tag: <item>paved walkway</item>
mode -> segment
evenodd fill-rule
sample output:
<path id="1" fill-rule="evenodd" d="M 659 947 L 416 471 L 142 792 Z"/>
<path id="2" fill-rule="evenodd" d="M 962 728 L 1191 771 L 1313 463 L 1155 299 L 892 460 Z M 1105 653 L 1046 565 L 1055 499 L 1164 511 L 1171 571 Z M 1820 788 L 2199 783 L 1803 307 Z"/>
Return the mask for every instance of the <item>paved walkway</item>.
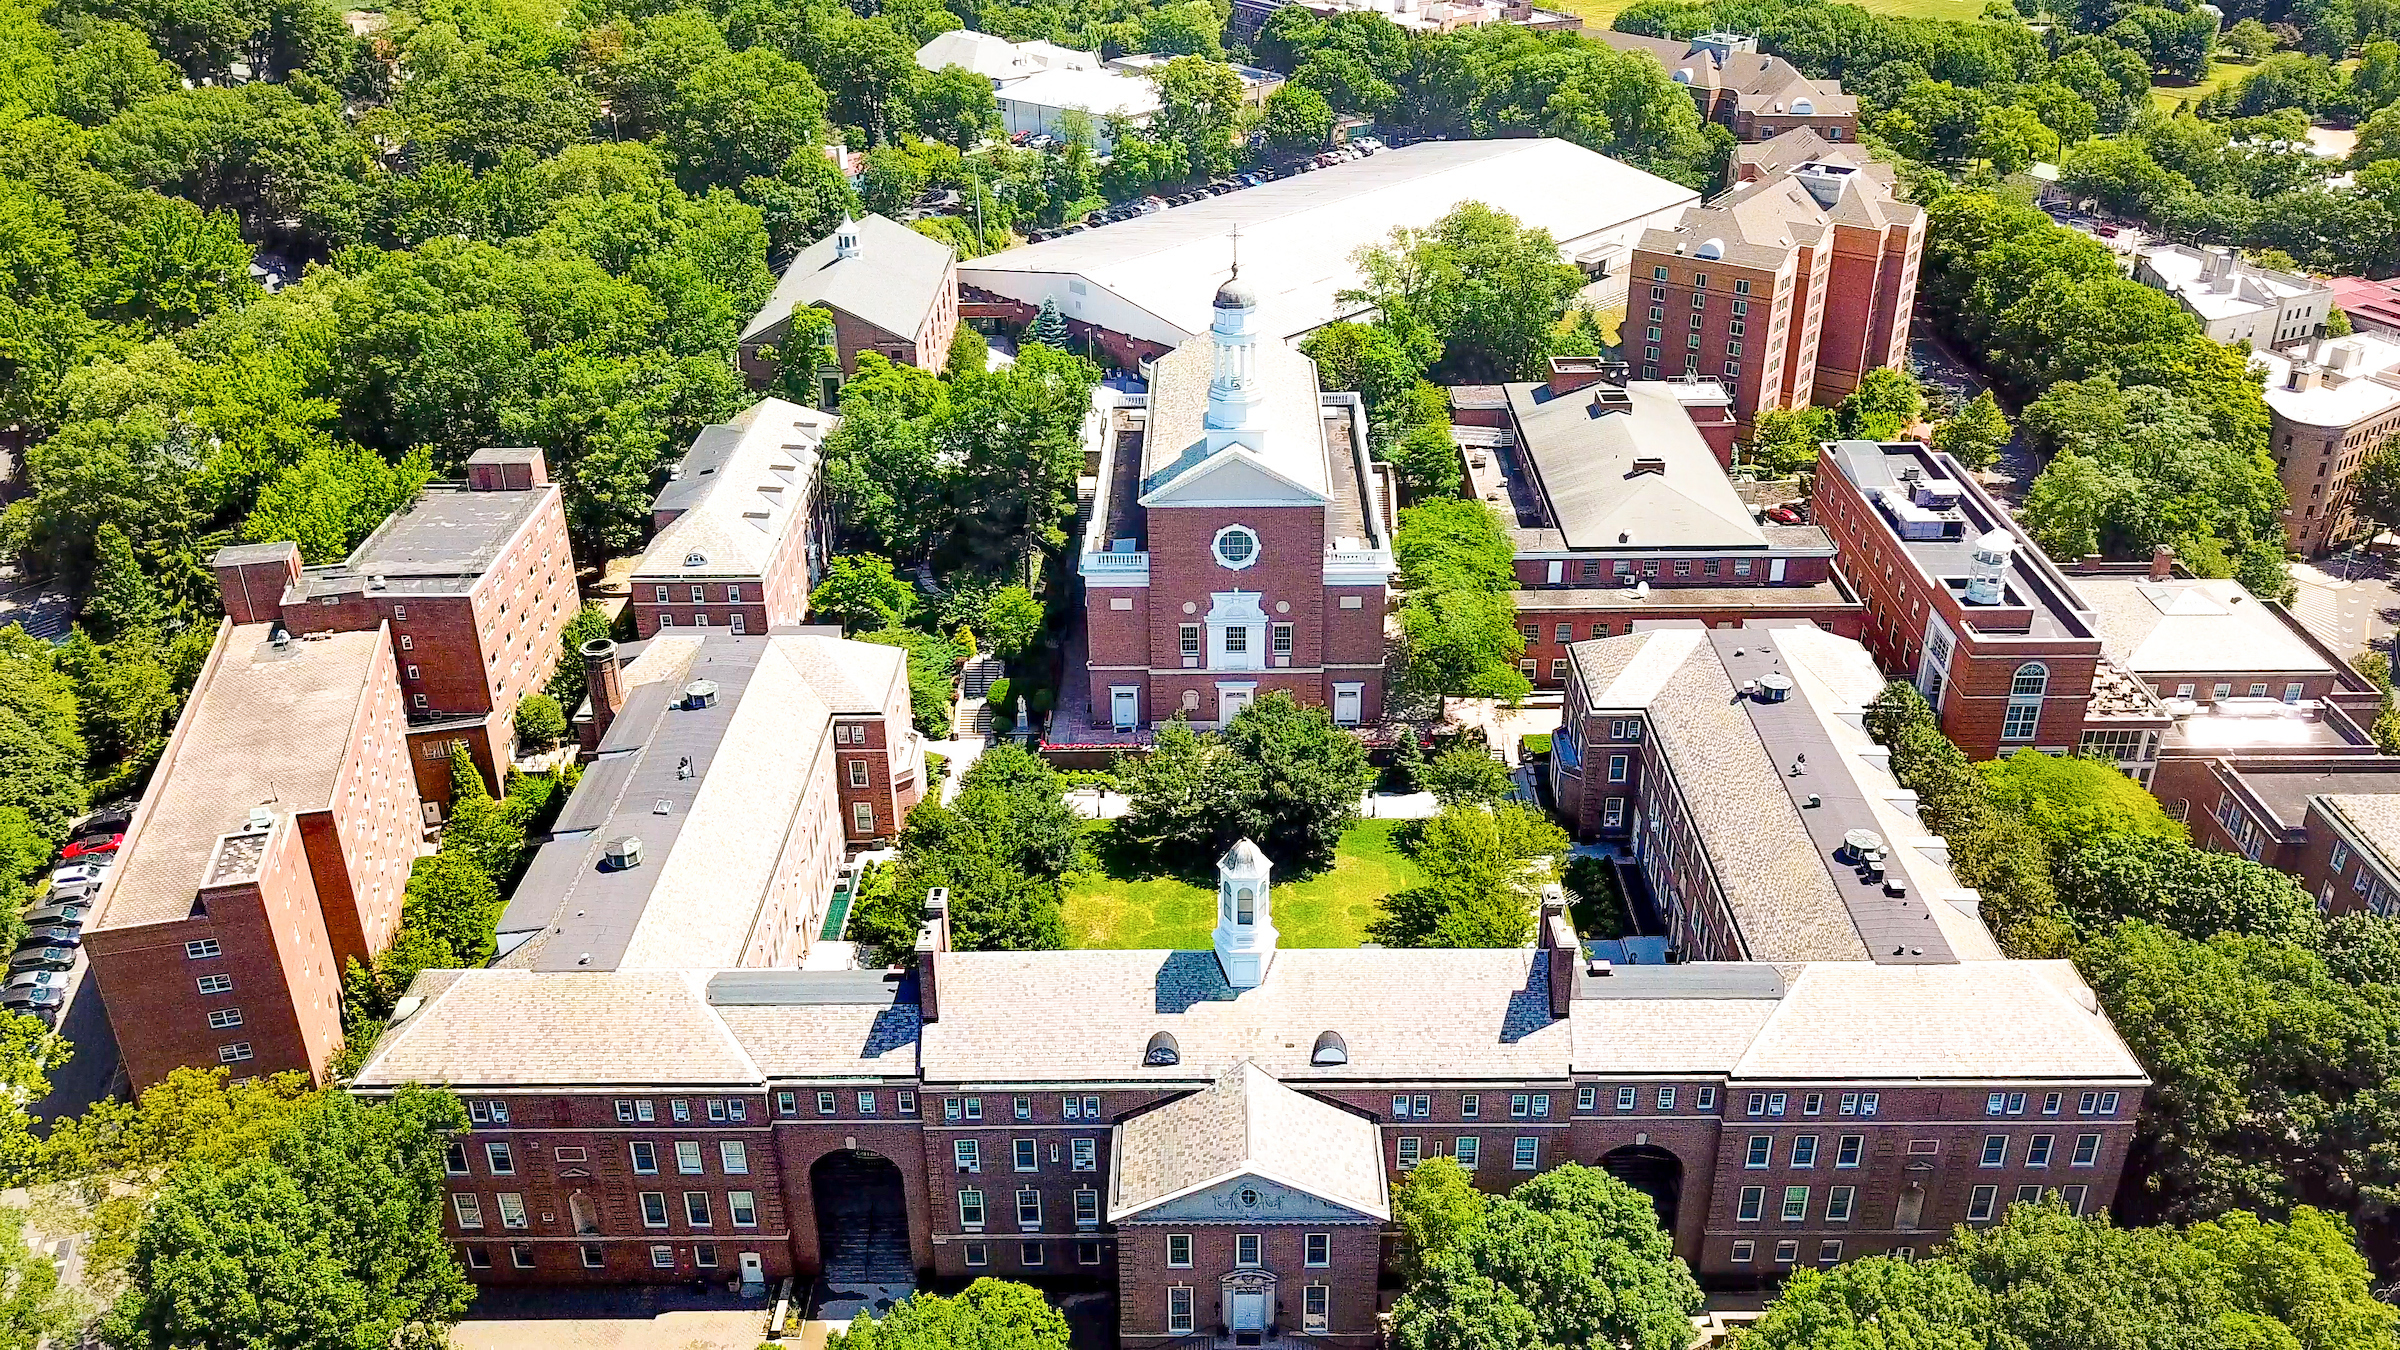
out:
<path id="1" fill-rule="evenodd" d="M 947 761 L 947 772 L 940 789 L 940 803 L 946 806 L 953 802 L 958 794 L 960 782 L 967 770 L 981 755 L 987 747 L 987 739 L 979 735 L 969 738 L 927 742 L 926 749 L 929 753 L 943 755 Z"/>
<path id="2" fill-rule="evenodd" d="M 466 1320 L 453 1328 L 451 1341 L 456 1350 L 753 1350 L 764 1341 L 772 1299 L 742 1300 L 719 1292 L 697 1293 L 687 1287 L 631 1286 L 601 1289 L 488 1289 L 480 1293 Z"/>
<path id="3" fill-rule="evenodd" d="M 2312 633 L 2347 659 L 2376 643 L 2388 642 L 2400 617 L 2400 582 L 2396 582 L 2390 565 L 2376 558 L 2347 563 L 2331 560 L 2294 564 L 2290 571 L 2298 590 L 2291 610 Z"/>

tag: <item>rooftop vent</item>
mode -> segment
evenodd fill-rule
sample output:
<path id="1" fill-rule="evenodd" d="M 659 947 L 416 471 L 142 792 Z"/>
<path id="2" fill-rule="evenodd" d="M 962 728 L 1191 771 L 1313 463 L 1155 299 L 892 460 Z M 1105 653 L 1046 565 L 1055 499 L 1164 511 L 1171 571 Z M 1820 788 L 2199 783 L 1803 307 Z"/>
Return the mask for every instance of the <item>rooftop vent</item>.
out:
<path id="1" fill-rule="evenodd" d="M 264 805 L 249 808 L 246 825 L 250 832 L 264 832 L 271 827 L 273 820 L 273 812 Z"/>
<path id="2" fill-rule="evenodd" d="M 1151 1036 L 1145 1050 L 1143 1060 L 1144 1065 L 1154 1067 L 1174 1066 L 1180 1063 L 1179 1049 L 1176 1041 L 1170 1032 L 1160 1031 Z"/>
<path id="3" fill-rule="evenodd" d="M 1613 975 L 1613 965 L 1609 960 L 1597 957 L 1592 957 L 1587 960 L 1587 974 L 1593 977 L 1607 977 Z"/>
<path id="4" fill-rule="evenodd" d="M 1756 679 L 1755 700 L 1762 703 L 1778 703 L 1788 700 L 1794 684 L 1789 676 L 1778 672 L 1771 672 Z"/>
<path id="5" fill-rule="evenodd" d="M 1666 462 L 1663 457 L 1645 457 L 1634 458 L 1628 477 L 1652 474 L 1663 476 L 1666 472 Z"/>
<path id="6" fill-rule="evenodd" d="M 684 706 L 691 711 L 715 706 L 718 700 L 718 686 L 712 681 L 703 679 L 690 682 L 684 690 Z"/>
<path id="7" fill-rule="evenodd" d="M 279 652 L 289 647 L 292 640 L 292 634 L 279 621 L 271 630 L 269 641 L 272 647 Z"/>
<path id="8" fill-rule="evenodd" d="M 638 836 L 626 835 L 607 844 L 603 864 L 610 870 L 630 870 L 639 866 L 642 858 L 642 843 Z"/>
<path id="9" fill-rule="evenodd" d="M 373 591 L 382 591 L 388 588 L 388 580 L 384 575 L 376 574 L 369 577 L 368 588 Z"/>
<path id="10" fill-rule="evenodd" d="M 1631 413 L 1632 405 L 1629 392 L 1621 386 L 1603 385 L 1595 390 L 1591 406 L 1595 416 L 1603 416 L 1615 413 Z"/>
<path id="11" fill-rule="evenodd" d="M 1317 1065 L 1345 1065 L 1348 1061 L 1347 1047 L 1343 1038 L 1337 1031 L 1327 1030 L 1317 1038 L 1311 1054 L 1311 1063 Z"/>

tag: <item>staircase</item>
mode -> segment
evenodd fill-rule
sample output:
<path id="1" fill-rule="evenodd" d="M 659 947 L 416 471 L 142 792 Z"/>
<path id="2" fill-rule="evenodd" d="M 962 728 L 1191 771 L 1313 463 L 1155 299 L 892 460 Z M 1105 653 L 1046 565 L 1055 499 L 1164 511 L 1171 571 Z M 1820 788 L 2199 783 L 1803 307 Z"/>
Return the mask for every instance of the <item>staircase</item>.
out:
<path id="1" fill-rule="evenodd" d="M 962 694 L 969 699 L 981 699 L 987 694 L 991 685 L 1005 674 L 1005 664 L 995 656 L 979 655 L 963 663 L 962 672 Z"/>
<path id="2" fill-rule="evenodd" d="M 952 740 L 965 740 L 987 738 L 992 734 L 992 711 L 983 697 L 979 694 L 961 700 L 954 710 Z"/>

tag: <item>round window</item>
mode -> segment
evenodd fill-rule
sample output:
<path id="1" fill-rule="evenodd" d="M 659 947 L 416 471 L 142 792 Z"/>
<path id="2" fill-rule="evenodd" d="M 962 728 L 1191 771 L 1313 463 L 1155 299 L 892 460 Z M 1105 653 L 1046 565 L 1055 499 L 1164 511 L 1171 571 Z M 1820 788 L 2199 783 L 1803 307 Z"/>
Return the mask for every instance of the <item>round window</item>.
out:
<path id="1" fill-rule="evenodd" d="M 1238 570 L 1251 566 L 1258 558 L 1259 542 L 1255 533 L 1246 527 L 1236 525 L 1227 527 L 1218 532 L 1213 542 L 1213 552 L 1218 562 L 1225 567 Z"/>

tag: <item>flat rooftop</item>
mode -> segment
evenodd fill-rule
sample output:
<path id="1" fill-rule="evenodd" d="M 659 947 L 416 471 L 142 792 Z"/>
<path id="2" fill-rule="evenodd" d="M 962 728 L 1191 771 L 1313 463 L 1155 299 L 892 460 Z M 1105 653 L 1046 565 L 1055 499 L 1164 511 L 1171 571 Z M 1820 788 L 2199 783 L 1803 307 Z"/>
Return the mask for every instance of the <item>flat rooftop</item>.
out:
<path id="1" fill-rule="evenodd" d="M 256 846 L 221 839 L 229 835 L 264 839 L 247 825 L 253 807 L 264 807 L 281 823 L 297 812 L 327 808 L 352 744 L 351 735 L 374 663 L 391 641 L 383 629 L 316 635 L 289 641 L 279 648 L 269 640 L 273 624 L 234 626 L 224 633 L 194 696 L 182 714 L 169 757 L 155 774 L 108 882 L 93 929 L 114 929 L 177 921 L 190 917 L 198 888 L 238 880 L 255 870 Z"/>
<path id="2" fill-rule="evenodd" d="M 284 596 L 287 603 L 372 588 L 406 594 L 464 594 L 497 561 L 501 552 L 557 489 L 550 485 L 521 490 L 472 490 L 460 483 L 429 483 L 413 502 L 390 515 L 343 563 L 307 568 Z"/>
<path id="3" fill-rule="evenodd" d="M 2244 784 L 2287 826 L 2298 826 L 2305 817 L 2309 798 L 2321 795 L 2345 797 L 2400 797 L 2400 761 L 2367 767 L 2375 761 L 2368 761 L 2357 768 L 2335 767 L 2320 763 L 2290 766 L 2259 764 L 2239 766 L 2236 771 Z"/>
<path id="4" fill-rule="evenodd" d="M 1871 516 L 1932 584 L 1947 588 L 1958 598 L 1969 624 L 1987 641 L 2015 636 L 2044 640 L 2097 639 L 2099 632 L 2076 594 L 2014 520 L 1985 494 L 1956 462 L 1918 443 L 1845 440 L 1830 443 L 1831 459 L 1869 502 Z M 1908 537 L 1875 504 L 1882 493 L 1907 502 L 1916 481 L 1943 480 L 1957 488 L 1957 504 L 1946 514 L 1956 519 L 1927 527 L 1943 531 L 1943 537 Z M 2006 532 L 2016 543 L 2003 575 L 2005 598 L 1999 606 L 1966 606 L 1963 591 L 1975 540 L 1996 529 Z M 1992 615 L 1993 628 L 1973 624 L 1979 609 Z"/>
<path id="5" fill-rule="evenodd" d="M 1523 614 L 1594 609 L 1631 612 L 1734 608 L 1763 609 L 1816 609 L 1860 606 L 1860 602 L 1837 579 L 1802 586 L 1772 585 L 1725 587 L 1653 586 L 1645 600 L 1630 586 L 1579 588 L 1535 588 L 1511 591 L 1516 609 Z M 1670 612 L 1659 615 L 1663 620 L 1679 617 Z"/>
<path id="6" fill-rule="evenodd" d="M 2091 605 L 2106 652 L 2139 675 L 2215 673 L 2323 675 L 2336 669 L 2296 628 L 2232 579 L 2173 578 L 2153 582 L 2144 574 L 2087 574 L 2074 577 L 2076 592 Z"/>

